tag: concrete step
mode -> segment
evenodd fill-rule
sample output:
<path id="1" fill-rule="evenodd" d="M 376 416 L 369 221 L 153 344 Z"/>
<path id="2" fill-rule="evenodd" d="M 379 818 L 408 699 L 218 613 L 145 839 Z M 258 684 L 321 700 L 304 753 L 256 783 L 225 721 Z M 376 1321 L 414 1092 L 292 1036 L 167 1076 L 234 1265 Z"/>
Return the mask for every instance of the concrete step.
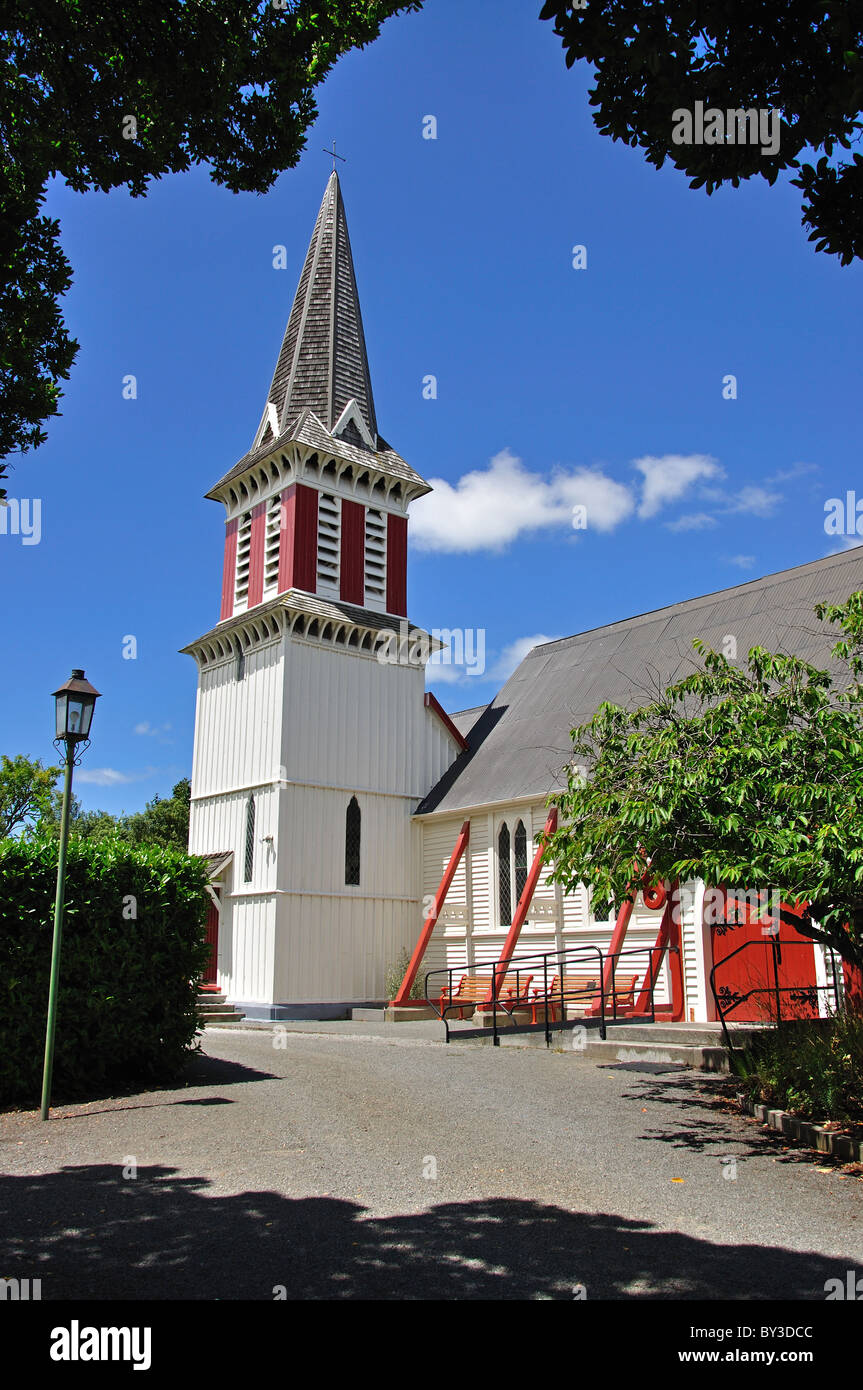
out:
<path id="1" fill-rule="evenodd" d="M 729 1070 L 728 1052 L 722 1046 L 688 1045 L 679 1043 L 623 1041 L 610 1036 L 605 1042 L 599 1039 L 589 1041 L 577 1054 L 595 1061 L 630 1063 L 650 1063 L 726 1074 Z"/>
<path id="2" fill-rule="evenodd" d="M 711 1047 L 721 1047 L 723 1042 L 721 1025 L 717 1023 L 616 1023 L 608 1022 L 607 1027 L 608 1037 L 626 1043 L 666 1044 Z M 759 1031 L 757 1025 L 728 1026 L 734 1045 L 743 1045 Z"/>
<path id="3" fill-rule="evenodd" d="M 227 1012 L 210 1014 L 205 1011 L 199 1011 L 199 1021 L 205 1026 L 238 1023 L 245 1019 L 244 1013 L 230 1008 Z"/>

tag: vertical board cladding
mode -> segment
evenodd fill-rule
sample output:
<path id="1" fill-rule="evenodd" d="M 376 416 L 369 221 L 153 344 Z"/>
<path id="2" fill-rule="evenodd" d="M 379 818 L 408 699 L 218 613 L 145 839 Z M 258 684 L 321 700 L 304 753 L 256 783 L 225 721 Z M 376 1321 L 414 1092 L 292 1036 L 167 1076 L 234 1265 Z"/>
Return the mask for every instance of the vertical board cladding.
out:
<path id="1" fill-rule="evenodd" d="M 228 898 L 224 903 L 219 948 L 219 984 L 230 1000 L 245 1003 L 269 1004 L 273 1002 L 273 986 L 275 951 L 276 900 L 271 897 L 248 895 Z"/>
<path id="2" fill-rule="evenodd" d="M 414 947 L 417 903 L 364 897 L 344 899 L 323 894 L 283 894 L 277 898 L 278 928 L 276 936 L 275 995 L 276 1002 L 368 1002 L 384 1000 L 386 972 L 396 964 L 402 951 Z"/>
<path id="3" fill-rule="evenodd" d="M 266 518 L 266 503 L 256 504 L 251 513 L 251 530 L 249 564 L 248 597 L 247 604 L 249 608 L 260 603 L 263 595 Z"/>
<path id="4" fill-rule="evenodd" d="M 230 617 L 233 612 L 236 566 L 237 544 L 238 518 L 233 518 L 226 523 L 220 620 Z"/>
<path id="5" fill-rule="evenodd" d="M 412 802 L 406 798 L 374 795 L 359 788 L 356 795 L 360 811 L 360 884 L 345 884 L 346 812 L 353 794 L 349 788 L 329 789 L 292 784 L 282 787 L 279 794 L 278 825 L 279 860 L 278 887 L 283 892 L 336 894 L 353 901 L 370 895 L 380 899 L 416 897 L 411 820 Z"/>
<path id="6" fill-rule="evenodd" d="M 199 675 L 199 683 L 192 795 L 198 797 L 222 793 L 234 789 L 271 781 L 280 763 L 280 713 L 283 684 L 283 655 L 279 641 L 272 641 L 247 652 L 243 679 L 237 679 L 235 659 L 231 659 L 203 669 Z M 224 848 L 223 844 L 215 844 L 214 849 Z"/>
<path id="7" fill-rule="evenodd" d="M 280 594 L 294 587 L 314 594 L 316 590 L 318 495 L 316 489 L 293 483 L 282 495 L 281 518 L 281 536 L 278 577 L 278 590 Z"/>
<path id="8" fill-rule="evenodd" d="M 424 776 L 427 758 L 427 713 L 423 700 L 424 679 L 422 668 L 380 662 L 373 656 L 291 636 L 287 643 L 288 656 L 282 711 L 282 752 L 277 761 L 285 766 L 287 780 L 311 784 L 396 793 L 419 800 L 429 788 Z"/>
<path id="9" fill-rule="evenodd" d="M 190 852 L 198 855 L 233 852 L 233 884 L 235 896 L 241 898 L 250 893 L 261 893 L 276 890 L 276 857 L 263 837 L 271 834 L 275 837 L 278 826 L 278 805 L 275 791 L 271 787 L 259 786 L 220 796 L 197 798 L 192 801 L 190 820 Z M 255 833 L 252 862 L 252 878 L 247 884 L 244 879 L 248 799 L 250 795 L 255 799 Z"/>
<path id="10" fill-rule="evenodd" d="M 389 513 L 387 520 L 387 563 L 386 567 L 387 609 L 389 613 L 401 616 L 407 616 L 407 518 Z"/>
<path id="11" fill-rule="evenodd" d="M 340 596 L 342 600 L 362 606 L 365 600 L 364 576 L 365 560 L 365 508 L 363 504 L 343 499 L 341 505 L 340 578 Z"/>

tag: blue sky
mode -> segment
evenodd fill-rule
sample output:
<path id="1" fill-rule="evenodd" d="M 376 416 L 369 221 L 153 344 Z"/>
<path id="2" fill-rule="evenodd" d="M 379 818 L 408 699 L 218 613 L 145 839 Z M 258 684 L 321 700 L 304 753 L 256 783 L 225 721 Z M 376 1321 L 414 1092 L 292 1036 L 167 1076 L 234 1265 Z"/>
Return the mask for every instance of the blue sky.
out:
<path id="1" fill-rule="evenodd" d="M 146 200 L 52 188 L 48 201 L 76 275 L 64 311 L 82 347 L 47 445 L 16 463 L 9 497 L 41 500 L 41 542 L 0 534 L 6 658 L 0 695 L 4 751 L 52 759 L 50 692 L 79 664 L 103 694 L 76 788 L 85 806 L 132 811 L 191 771 L 196 667 L 177 650 L 218 621 L 223 511 L 202 494 L 251 446 L 330 164 L 321 148 L 335 137 L 362 304 L 380 432 L 420 473 L 441 485 L 415 508 L 409 566 L 410 618 L 428 628 L 483 629 L 487 662 L 481 676 L 441 669 L 430 683 L 450 711 L 488 701 L 529 639 L 562 636 L 819 557 L 837 546 L 824 532 L 824 503 L 859 481 L 861 269 L 815 253 L 800 225 L 799 190 L 760 181 L 705 197 L 671 168 L 656 172 L 638 152 L 598 136 L 588 110 L 589 67 L 567 71 L 557 40 L 521 0 L 430 0 L 424 13 L 389 20 L 378 43 L 343 60 L 319 92 L 320 116 L 302 161 L 265 196 L 229 194 L 200 170 L 154 184 Z M 587 530 L 572 529 L 572 504 L 587 500 Z M 572 269 L 572 246 L 587 247 L 587 268 Z M 737 376 L 737 400 L 722 399 L 725 375 Z M 424 116 L 437 117 L 437 140 L 422 139 Z M 273 246 L 287 247 L 287 270 L 273 269 Z M 123 377 L 136 376 L 138 399 L 123 399 Z M 437 399 L 422 398 L 426 376 L 437 377 Z M 123 659 L 126 636 L 137 639 L 137 659 Z"/>

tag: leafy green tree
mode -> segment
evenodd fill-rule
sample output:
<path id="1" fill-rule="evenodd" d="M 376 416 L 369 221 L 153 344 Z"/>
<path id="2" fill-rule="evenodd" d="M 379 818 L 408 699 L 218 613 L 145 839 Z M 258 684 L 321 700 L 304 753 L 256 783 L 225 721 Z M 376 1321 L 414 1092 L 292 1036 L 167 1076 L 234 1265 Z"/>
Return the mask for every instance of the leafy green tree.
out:
<path id="1" fill-rule="evenodd" d="M 552 21 L 563 46 L 567 67 L 584 58 L 595 67 L 595 85 L 589 94 L 599 132 L 643 150 L 648 161 L 659 169 L 667 159 L 709 194 L 722 185 L 759 175 L 772 185 L 784 169 L 798 172 L 792 183 L 803 191 L 803 222 L 818 250 L 837 255 L 844 266 L 863 254 L 863 156 L 856 152 L 848 161 L 834 158 L 836 148 L 846 150 L 859 136 L 863 91 L 863 9 L 858 0 L 827 0 L 815 6 L 808 0 L 784 0 L 770 5 L 753 0 L 671 0 L 657 5 L 637 0 L 546 0 L 539 17 Z M 692 109 L 696 100 L 720 110 L 774 109 L 782 113 L 779 151 L 766 157 L 758 143 L 675 144 L 672 137 L 674 111 Z M 816 162 L 801 162 L 804 152 Z"/>
<path id="2" fill-rule="evenodd" d="M 83 809 L 78 798 L 73 794 L 70 810 L 70 834 L 73 838 L 95 840 L 113 840 L 134 845 L 158 845 L 187 851 L 190 805 L 190 779 L 184 778 L 175 785 L 169 798 L 155 797 L 147 803 L 144 810 L 117 817 L 105 811 Z M 43 807 L 34 829 L 41 835 L 59 836 L 62 796 L 56 792 L 51 802 Z"/>
<path id="3" fill-rule="evenodd" d="M 573 756 L 566 789 L 559 797 L 559 827 L 546 844 L 554 879 L 572 890 L 580 881 L 592 888 L 597 913 L 633 897 L 633 866 L 649 856 L 651 876 L 667 881 L 701 878 L 709 885 L 769 890 L 806 911 L 783 919 L 814 940 L 830 946 L 849 964 L 863 967 L 863 594 L 857 591 L 844 605 L 817 605 L 816 617 L 836 625 L 843 634 L 834 649 L 836 670 L 821 670 L 797 658 L 754 647 L 741 667 L 696 641 L 702 669 L 660 691 L 655 700 L 633 711 L 604 703 L 589 722 L 572 731 Z"/>
<path id="4" fill-rule="evenodd" d="M 101 839 L 120 836 L 120 820 L 108 812 L 95 810 L 84 810 L 78 797 L 73 792 L 70 807 L 70 836 L 89 839 Z M 62 808 L 62 792 L 56 791 L 51 805 L 45 808 L 38 821 L 33 827 L 34 834 L 59 838 Z"/>
<path id="5" fill-rule="evenodd" d="M 11 836 L 14 831 L 33 826 L 45 813 L 50 811 L 56 796 L 55 787 L 61 769 L 53 766 L 43 767 L 41 760 L 31 760 L 20 754 L 11 758 L 6 755 L 0 756 L 0 839 Z"/>
<path id="6" fill-rule="evenodd" d="M 43 421 L 58 411 L 59 379 L 67 378 L 78 347 L 64 329 L 57 301 L 70 284 L 70 267 L 59 245 L 57 223 L 39 214 L 47 180 L 56 175 L 77 191 L 125 186 L 136 196 L 144 194 L 151 179 L 208 163 L 214 180 L 234 191 L 266 192 L 281 171 L 296 166 L 317 113 L 314 92 L 343 53 L 374 41 L 388 16 L 420 8 L 419 0 L 326 0 L 160 0 L 8 0 L 3 7 L 0 47 L 4 78 L 0 94 L 0 311 L 4 328 L 0 350 L 0 458 L 44 442 Z"/>
<path id="7" fill-rule="evenodd" d="M 123 818 L 119 826 L 119 835 L 134 844 L 145 844 L 149 843 L 175 847 L 185 851 L 188 845 L 190 806 L 190 778 L 184 778 L 173 787 L 171 798 L 155 797 L 146 804 L 144 811 Z"/>

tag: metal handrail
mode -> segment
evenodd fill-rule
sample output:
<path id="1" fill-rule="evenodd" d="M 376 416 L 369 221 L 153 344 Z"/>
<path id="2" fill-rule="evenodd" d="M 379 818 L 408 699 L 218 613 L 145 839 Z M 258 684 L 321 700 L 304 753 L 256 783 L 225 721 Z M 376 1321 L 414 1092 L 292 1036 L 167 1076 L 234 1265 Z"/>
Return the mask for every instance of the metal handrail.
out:
<path id="1" fill-rule="evenodd" d="M 634 988 L 639 995 L 647 988 L 650 1000 L 650 1021 L 655 1021 L 655 990 L 665 951 L 680 952 L 678 947 L 637 946 L 606 954 L 597 945 L 585 943 L 555 951 L 539 952 L 467 965 L 440 967 L 426 972 L 424 977 L 426 1001 L 442 1020 L 446 1031 L 446 1041 L 450 1042 L 449 1012 L 460 1006 L 456 1004 L 439 1005 L 441 997 L 453 998 L 453 977 L 489 972 L 489 995 L 475 1006 L 491 1013 L 491 1028 L 477 1031 L 491 1032 L 495 1046 L 499 1046 L 498 1025 L 498 1009 L 512 1017 L 515 1010 L 529 1002 L 532 1007 L 543 1006 L 546 1045 L 550 1045 L 552 1027 L 566 1028 L 566 1004 L 576 999 L 598 997 L 599 1036 L 606 1039 L 606 997 L 610 995 L 613 1022 L 618 1018 L 615 978 L 616 961 L 627 955 L 649 956 L 643 982 Z M 575 990 L 564 987 L 565 976 L 583 963 L 586 952 L 597 959 L 597 985 L 593 988 Z M 526 974 L 536 975 L 542 970 L 542 991 L 534 987 L 532 1000 L 522 993 L 521 981 Z M 515 996 L 502 998 L 500 992 L 505 979 L 515 974 Z M 438 988 L 433 996 L 428 981 L 440 976 L 446 976 L 446 990 Z M 551 997 L 549 983 L 552 974 L 558 975 L 559 987 Z M 560 1023 L 549 1018 L 556 1005 L 560 1012 Z M 610 982 L 605 983 L 605 970 L 610 961 L 611 967 Z M 526 1030 L 534 1030 L 538 1024 L 521 1025 Z M 654 955 L 660 957 L 654 968 Z"/>
<path id="2" fill-rule="evenodd" d="M 778 968 L 781 961 L 781 949 L 783 945 L 795 947 L 814 946 L 811 940 L 781 939 L 778 934 L 769 933 L 762 940 L 752 939 L 743 943 L 714 964 L 710 972 L 709 981 L 725 1044 L 730 1053 L 734 1051 L 726 1023 L 726 1017 L 742 1004 L 755 995 L 763 994 L 772 995 L 775 1001 L 777 1025 L 782 1022 L 781 995 L 785 993 L 798 994 L 804 991 L 818 995 L 822 991 L 832 990 L 837 1011 L 842 1007 L 839 992 L 839 973 L 836 969 L 836 954 L 829 946 L 832 968 L 832 982 L 822 985 L 794 985 L 780 986 Z M 716 972 L 729 961 L 747 949 L 769 945 L 772 949 L 773 984 L 758 986 L 734 997 L 728 1007 L 723 1008 L 715 982 Z"/>

